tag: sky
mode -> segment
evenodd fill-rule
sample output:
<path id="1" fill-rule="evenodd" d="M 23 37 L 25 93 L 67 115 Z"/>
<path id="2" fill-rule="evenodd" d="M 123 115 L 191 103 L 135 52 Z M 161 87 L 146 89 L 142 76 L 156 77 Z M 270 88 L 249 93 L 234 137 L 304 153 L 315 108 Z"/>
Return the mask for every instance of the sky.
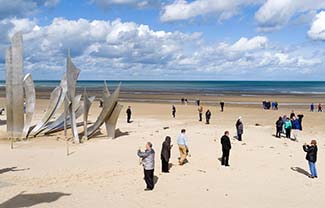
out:
<path id="1" fill-rule="evenodd" d="M 5 49 L 10 46 L 10 40 L 14 33 L 22 31 L 24 42 L 24 73 L 31 73 L 34 80 L 60 80 L 65 72 L 67 52 L 70 48 L 73 62 L 81 71 L 79 78 L 85 80 L 248 80 L 325 80 L 325 0 L 286 0 L 0 0 L 0 80 L 5 80 Z"/>

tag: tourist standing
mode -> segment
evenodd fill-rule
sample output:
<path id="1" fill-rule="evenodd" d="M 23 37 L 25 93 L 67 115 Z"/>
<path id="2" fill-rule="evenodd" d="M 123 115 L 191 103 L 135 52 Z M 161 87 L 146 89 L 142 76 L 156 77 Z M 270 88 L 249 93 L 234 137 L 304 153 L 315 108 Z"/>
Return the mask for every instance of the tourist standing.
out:
<path id="1" fill-rule="evenodd" d="M 187 161 L 187 156 L 189 151 L 188 146 L 187 138 L 185 134 L 186 132 L 186 130 L 184 129 L 182 129 L 180 134 L 177 140 L 177 143 L 179 148 L 180 156 L 179 161 L 179 165 L 184 165 Z"/>
<path id="2" fill-rule="evenodd" d="M 200 100 L 198 98 L 196 101 L 197 106 L 200 106 Z"/>
<path id="3" fill-rule="evenodd" d="M 210 124 L 209 123 L 211 117 L 211 113 L 209 109 L 208 109 L 205 114 L 206 118 L 206 124 Z"/>
<path id="4" fill-rule="evenodd" d="M 276 122 L 276 136 L 277 138 L 281 138 L 281 134 L 283 129 L 283 124 L 284 124 L 281 115 L 278 120 Z"/>
<path id="5" fill-rule="evenodd" d="M 131 106 L 128 106 L 128 108 L 126 112 L 127 116 L 127 123 L 131 123 L 131 117 L 132 111 L 131 110 Z"/>
<path id="6" fill-rule="evenodd" d="M 314 103 L 311 103 L 310 107 L 310 111 L 313 112 L 314 112 L 314 107 L 315 109 Z"/>
<path id="7" fill-rule="evenodd" d="M 288 118 L 286 118 L 286 120 L 284 124 L 284 126 L 286 134 L 286 138 L 289 138 L 290 140 L 291 136 L 292 123 L 291 120 Z"/>
<path id="8" fill-rule="evenodd" d="M 242 117 L 239 117 L 237 121 L 235 127 L 236 125 L 237 135 L 237 139 L 240 141 L 242 141 L 243 128 L 244 128 L 243 126 Z"/>
<path id="9" fill-rule="evenodd" d="M 322 112 L 322 106 L 320 102 L 318 105 L 318 112 Z"/>
<path id="10" fill-rule="evenodd" d="M 299 119 L 298 119 L 295 117 L 293 117 L 292 122 L 292 131 L 294 140 L 297 140 L 298 139 L 298 135 L 300 131 L 301 127 L 300 124 Z"/>
<path id="11" fill-rule="evenodd" d="M 203 107 L 201 106 L 198 107 L 199 116 L 199 120 L 201 123 L 202 119 Z"/>
<path id="12" fill-rule="evenodd" d="M 172 105 L 172 115 L 174 119 L 176 116 L 176 109 L 175 105 Z"/>
<path id="13" fill-rule="evenodd" d="M 225 111 L 224 110 L 224 105 L 225 105 L 224 101 L 221 101 L 220 104 L 221 112 Z"/>
<path id="14" fill-rule="evenodd" d="M 154 186 L 154 172 L 155 160 L 154 162 L 155 156 L 155 152 L 152 147 L 152 143 L 148 142 L 147 143 L 145 147 L 146 149 L 143 153 L 139 148 L 137 155 L 142 159 L 142 163 L 144 170 L 144 179 L 146 183 L 147 187 L 146 187 L 145 191 L 148 191 L 153 190 Z"/>
<path id="15" fill-rule="evenodd" d="M 221 165 L 228 166 L 229 166 L 229 158 L 231 146 L 231 144 L 229 136 L 229 131 L 226 131 L 222 137 L 221 136 L 222 153 L 221 161 Z"/>
<path id="16" fill-rule="evenodd" d="M 302 131 L 302 122 L 304 115 L 301 113 L 300 113 L 297 115 L 300 126 L 300 131 Z"/>
<path id="17" fill-rule="evenodd" d="M 165 140 L 162 145 L 161 156 L 162 168 L 162 172 L 165 173 L 169 173 L 169 161 L 171 154 L 171 147 L 172 149 L 171 141 L 171 137 L 167 136 L 166 136 Z"/>
<path id="18" fill-rule="evenodd" d="M 319 177 L 317 175 L 316 165 L 315 164 L 317 160 L 317 150 L 318 150 L 317 146 L 317 142 L 316 140 L 312 140 L 310 145 L 307 145 L 306 142 L 303 146 L 303 150 L 308 153 L 306 155 L 306 159 L 308 162 L 309 166 L 311 175 L 310 176 L 311 178 L 315 178 Z"/>

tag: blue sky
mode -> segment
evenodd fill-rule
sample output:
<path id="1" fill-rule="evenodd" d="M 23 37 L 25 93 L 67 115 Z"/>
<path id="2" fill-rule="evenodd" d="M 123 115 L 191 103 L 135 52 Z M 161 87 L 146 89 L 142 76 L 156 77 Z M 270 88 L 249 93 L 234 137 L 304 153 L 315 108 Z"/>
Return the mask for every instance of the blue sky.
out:
<path id="1" fill-rule="evenodd" d="M 207 80 L 324 80 L 325 64 L 325 0 L 314 0 L 312 4 L 307 0 L 150 0 L 0 0 L 0 75 L 3 80 L 5 73 L 4 56 L 5 50 L 10 44 L 10 37 L 16 32 L 21 31 L 24 36 L 24 71 L 33 75 L 34 79 L 61 79 L 65 70 L 65 59 L 67 48 L 71 48 L 74 63 L 81 69 L 80 79 L 128 79 Z"/>

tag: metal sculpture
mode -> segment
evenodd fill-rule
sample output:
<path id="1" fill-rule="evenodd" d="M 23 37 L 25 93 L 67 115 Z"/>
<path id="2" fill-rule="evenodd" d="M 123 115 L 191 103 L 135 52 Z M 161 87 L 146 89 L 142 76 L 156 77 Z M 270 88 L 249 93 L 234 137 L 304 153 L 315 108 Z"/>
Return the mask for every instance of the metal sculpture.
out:
<path id="1" fill-rule="evenodd" d="M 6 103 L 7 125 L 8 138 L 22 138 L 24 127 L 24 103 L 23 80 L 23 41 L 21 33 L 16 33 L 13 37 L 11 41 L 11 46 L 6 51 Z"/>
<path id="2" fill-rule="evenodd" d="M 94 99 L 93 100 L 89 98 L 87 94 L 86 89 L 84 89 L 84 95 L 83 106 L 84 110 L 83 114 L 84 130 L 84 139 L 87 140 L 88 140 L 88 134 L 87 127 L 89 111 L 92 103 Z"/>
<path id="3" fill-rule="evenodd" d="M 118 118 L 121 111 L 123 107 L 123 105 L 119 104 L 117 104 L 114 109 L 112 113 L 107 119 L 105 122 L 106 130 L 108 138 L 110 138 L 114 139 L 115 137 L 115 131 Z"/>
<path id="4" fill-rule="evenodd" d="M 101 126 L 102 126 L 104 122 L 108 120 L 115 107 L 117 104 L 118 98 L 120 91 L 120 84 L 117 88 L 112 95 L 109 95 L 109 92 L 107 87 L 105 83 L 105 89 L 103 95 L 103 108 L 94 124 L 92 126 L 88 127 L 87 132 L 88 134 L 85 136 L 89 137 L 93 136 L 100 127 Z M 85 135 L 84 131 L 81 135 Z"/>
<path id="5" fill-rule="evenodd" d="M 24 88 L 25 96 L 25 120 L 25 124 L 23 132 L 23 137 L 26 138 L 29 132 L 31 125 L 34 112 L 35 108 L 36 99 L 34 82 L 33 81 L 31 74 L 27 74 L 24 78 L 23 84 Z"/>
<path id="6" fill-rule="evenodd" d="M 67 89 L 68 87 L 67 95 L 67 99 L 68 99 L 70 103 L 68 107 L 68 111 L 70 116 L 72 133 L 74 138 L 74 142 L 77 143 L 81 142 L 80 141 L 78 135 L 77 127 L 76 122 L 75 108 L 77 104 L 78 103 L 74 102 L 76 86 L 76 82 L 78 78 L 80 71 L 71 61 L 70 52 L 68 53 L 67 62 L 67 74 L 66 72 L 67 80 Z"/>

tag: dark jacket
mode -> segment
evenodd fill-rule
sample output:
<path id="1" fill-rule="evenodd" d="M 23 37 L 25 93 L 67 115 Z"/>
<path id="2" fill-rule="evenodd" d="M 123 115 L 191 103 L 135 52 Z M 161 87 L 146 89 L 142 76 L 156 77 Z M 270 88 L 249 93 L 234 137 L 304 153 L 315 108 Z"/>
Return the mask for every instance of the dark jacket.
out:
<path id="1" fill-rule="evenodd" d="M 279 119 L 276 123 L 276 127 L 280 129 L 281 128 L 282 128 L 284 123 L 282 119 Z"/>
<path id="2" fill-rule="evenodd" d="M 206 113 L 206 118 L 209 119 L 211 118 L 211 112 L 208 110 Z"/>
<path id="3" fill-rule="evenodd" d="M 304 151 L 307 152 L 306 156 L 306 160 L 307 160 L 314 163 L 317 161 L 317 146 L 311 145 L 304 145 L 303 148 Z"/>
<path id="4" fill-rule="evenodd" d="M 166 138 L 162 145 L 161 155 L 161 159 L 167 161 L 169 161 L 171 154 L 171 143 L 170 138 Z"/>
<path id="5" fill-rule="evenodd" d="M 236 125 L 237 133 L 239 134 L 243 134 L 243 123 L 239 120 L 237 120 Z"/>
<path id="6" fill-rule="evenodd" d="M 224 135 L 221 137 L 222 150 L 229 150 L 231 149 L 231 145 L 230 138 L 228 136 Z"/>
<path id="7" fill-rule="evenodd" d="M 128 114 L 126 115 L 131 115 L 132 111 L 131 113 L 131 109 L 128 108 L 126 112 Z"/>

